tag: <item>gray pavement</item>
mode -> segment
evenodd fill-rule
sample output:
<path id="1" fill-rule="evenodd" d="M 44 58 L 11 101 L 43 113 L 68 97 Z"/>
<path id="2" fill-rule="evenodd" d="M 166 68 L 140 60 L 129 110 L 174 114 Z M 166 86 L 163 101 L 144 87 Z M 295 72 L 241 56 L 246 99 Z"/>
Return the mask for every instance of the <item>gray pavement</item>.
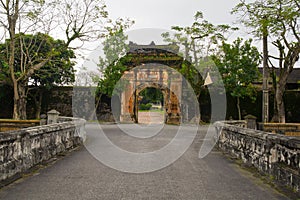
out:
<path id="1" fill-rule="evenodd" d="M 106 166 L 96 159 L 83 147 L 69 154 L 46 168 L 40 170 L 33 175 L 22 179 L 0 190 L 0 199 L 28 199 L 32 200 L 39 199 L 105 199 L 190 199 L 266 199 L 288 199 L 271 188 L 245 170 L 241 169 L 234 163 L 227 159 L 218 150 L 213 150 L 208 156 L 203 159 L 199 159 L 198 155 L 207 127 L 201 127 L 193 143 L 187 151 L 176 161 L 167 167 L 151 173 L 135 174 L 121 172 Z M 177 126 L 166 126 L 157 136 L 146 139 L 135 139 L 125 134 L 119 129 L 117 125 L 103 125 L 101 126 L 109 139 L 118 146 L 128 151 L 139 152 L 146 152 L 161 148 L 170 142 L 177 130 Z M 95 140 L 94 137 L 98 134 L 94 124 L 90 124 L 86 126 L 88 131 L 86 145 L 92 144 Z"/>

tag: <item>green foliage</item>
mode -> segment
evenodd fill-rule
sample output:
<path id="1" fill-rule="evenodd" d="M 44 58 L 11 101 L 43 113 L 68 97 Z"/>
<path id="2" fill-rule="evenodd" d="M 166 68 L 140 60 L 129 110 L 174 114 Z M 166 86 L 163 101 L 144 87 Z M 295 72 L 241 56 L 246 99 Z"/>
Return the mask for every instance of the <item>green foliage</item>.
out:
<path id="1" fill-rule="evenodd" d="M 263 35 L 264 29 L 263 27 L 268 27 L 268 32 L 275 36 L 282 36 L 282 33 L 288 31 L 293 31 L 287 27 L 293 26 L 293 24 L 297 24 L 300 16 L 300 11 L 299 13 L 300 5 L 299 0 L 257 0 L 248 4 L 244 0 L 236 6 L 232 11 L 233 14 L 241 14 L 241 22 L 247 26 L 252 28 L 254 34 L 260 37 Z M 299 35 L 299 28 L 298 31 L 296 30 Z"/>
<path id="2" fill-rule="evenodd" d="M 210 57 L 218 48 L 221 43 L 226 40 L 226 33 L 237 29 L 227 25 L 215 25 L 204 19 L 203 13 L 198 11 L 194 16 L 194 21 L 192 25 L 187 27 L 173 26 L 172 30 L 176 32 L 172 34 L 168 32 L 162 34 L 164 41 L 176 44 L 183 48 L 184 53 L 181 53 L 185 60 L 180 71 L 183 75 L 189 82 L 193 88 L 197 96 L 199 96 L 201 92 L 204 81 L 200 73 L 204 74 L 207 69 L 211 69 L 215 66 Z"/>
<path id="3" fill-rule="evenodd" d="M 253 81 L 257 79 L 259 75 L 258 68 L 260 61 L 260 54 L 256 47 L 251 46 L 252 40 L 248 40 L 243 43 L 242 39 L 239 38 L 231 44 L 223 42 L 220 55 L 212 57 L 219 70 L 220 73 L 223 79 L 224 84 L 228 92 L 230 92 L 232 96 L 242 98 L 246 96 L 252 97 L 255 101 L 255 89 L 252 84 Z"/>
<path id="4" fill-rule="evenodd" d="M 225 34 L 230 31 L 238 29 L 225 24 L 215 25 L 204 19 L 203 13 L 198 11 L 194 16 L 194 21 L 192 25 L 187 27 L 173 26 L 172 30 L 176 32 L 172 34 L 168 32 L 162 34 L 163 40 L 170 43 L 174 43 L 183 47 L 185 52 L 183 56 L 193 64 L 197 69 L 201 71 L 203 69 L 199 69 L 199 64 L 202 58 L 209 57 L 214 51 L 215 53 L 216 48 L 221 42 L 226 40 Z"/>
<path id="5" fill-rule="evenodd" d="M 264 53 L 268 61 L 268 65 L 273 67 L 273 69 L 278 68 L 280 73 L 275 73 L 276 70 L 272 70 L 273 86 L 276 93 L 275 97 L 276 109 L 274 113 L 273 120 L 285 123 L 285 114 L 284 101 L 283 97 L 285 90 L 289 74 L 291 73 L 297 61 L 299 61 L 300 51 L 300 31 L 299 27 L 300 17 L 300 4 L 299 0 L 256 0 L 248 4 L 244 1 L 242 1 L 233 9 L 232 13 L 237 13 L 241 15 L 240 21 L 247 26 L 251 28 L 255 36 L 261 38 L 265 36 L 264 38 L 270 41 L 268 44 L 272 44 L 277 50 L 277 55 L 272 55 L 266 50 Z"/>
<path id="6" fill-rule="evenodd" d="M 241 22 L 252 29 L 254 35 L 261 38 L 264 35 L 269 36 L 268 39 L 272 41 L 268 43 L 273 45 L 278 51 L 277 55 L 271 55 L 267 51 L 269 63 L 273 68 L 280 68 L 280 75 L 278 81 L 281 85 L 281 88 L 285 88 L 286 80 L 293 68 L 295 64 L 299 59 L 300 49 L 300 31 L 299 27 L 300 17 L 300 4 L 299 0 L 267 0 L 265 1 L 257 0 L 251 3 L 246 3 L 243 1 L 236 6 L 231 13 L 236 13 L 242 16 L 240 20 Z"/>
<path id="7" fill-rule="evenodd" d="M 34 35 L 26 34 L 21 34 L 16 35 L 15 52 L 15 60 L 14 69 L 16 78 L 22 80 L 26 83 L 30 81 L 32 85 L 39 86 L 43 86 L 49 89 L 53 85 L 57 85 L 70 83 L 74 82 L 74 75 L 75 71 L 74 68 L 75 62 L 71 61 L 72 58 L 76 58 L 74 52 L 66 47 L 65 42 L 61 40 L 55 40 L 50 36 L 46 34 L 38 33 Z M 7 66 L 9 56 L 11 52 L 9 48 L 10 39 L 7 39 L 4 44 L 0 44 L 0 53 L 1 59 L 5 66 Z M 50 56 L 52 58 L 43 66 L 39 69 L 34 71 L 28 78 L 26 75 L 28 71 L 33 70 L 33 67 L 43 61 Z"/>
<path id="8" fill-rule="evenodd" d="M 156 88 L 147 88 L 143 90 L 139 93 L 139 96 L 143 97 L 141 101 L 141 102 L 145 104 L 146 103 L 153 103 L 162 102 L 163 100 L 163 95 L 161 91 L 162 90 L 160 90 Z"/>
<path id="9" fill-rule="evenodd" d="M 121 91 L 125 85 L 119 81 L 121 78 L 123 74 L 127 69 L 127 67 L 120 62 L 118 62 L 114 65 L 111 65 L 107 67 L 104 71 L 104 79 L 101 79 L 99 82 L 98 87 L 98 91 L 111 97 L 115 88 Z"/>
<path id="10" fill-rule="evenodd" d="M 47 88 L 51 87 L 54 85 L 60 85 L 73 83 L 75 80 L 75 72 L 74 65 L 75 67 L 75 62 L 70 59 L 75 58 L 75 56 L 74 51 L 71 50 L 67 48 L 64 41 L 60 40 L 54 40 L 53 43 L 52 47 L 53 55 L 50 61 L 47 63 L 31 77 L 34 81 L 34 84 L 37 85 L 45 86 Z"/>
<path id="11" fill-rule="evenodd" d="M 100 71 L 103 71 L 108 67 L 112 65 L 116 65 L 120 58 L 124 56 L 128 50 L 128 45 L 125 43 L 128 37 L 123 33 L 123 29 L 121 28 L 115 32 L 112 32 L 108 35 L 103 43 L 103 49 L 105 57 L 104 58 L 100 57 L 99 60 L 99 64 L 98 64 Z"/>
<path id="12" fill-rule="evenodd" d="M 139 106 L 139 110 L 150 110 L 152 106 L 149 102 L 148 104 L 140 104 Z"/>
<path id="13" fill-rule="evenodd" d="M 99 71 L 103 73 L 104 78 L 99 81 L 98 88 L 98 92 L 105 94 L 111 97 L 115 88 L 121 90 L 125 87 L 126 83 L 120 82 L 119 81 L 123 74 L 127 70 L 127 66 L 124 64 L 126 61 L 126 57 L 121 57 L 125 55 L 128 50 L 128 45 L 126 45 L 127 36 L 123 33 L 123 29 L 121 26 L 118 31 L 110 33 L 107 37 L 103 44 L 103 48 L 105 56 L 104 58 L 99 58 L 100 63 L 99 64 Z"/>
<path id="14" fill-rule="evenodd" d="M 255 102 L 255 96 L 256 90 L 251 83 L 258 78 L 258 67 L 260 63 L 260 55 L 256 47 L 251 46 L 252 39 L 246 41 L 242 44 L 242 39 L 239 38 L 232 43 L 234 44 L 228 44 L 223 42 L 221 49 L 221 53 L 217 56 L 213 56 L 213 59 L 215 62 L 221 75 L 226 89 L 232 96 L 237 98 L 237 105 L 239 120 L 241 120 L 242 115 L 240 107 L 240 98 L 249 97 Z"/>
<path id="15" fill-rule="evenodd" d="M 8 84 L 10 82 L 9 71 L 9 67 L 7 63 L 2 58 L 1 53 L 0 56 L 1 57 L 0 64 L 0 84 Z"/>

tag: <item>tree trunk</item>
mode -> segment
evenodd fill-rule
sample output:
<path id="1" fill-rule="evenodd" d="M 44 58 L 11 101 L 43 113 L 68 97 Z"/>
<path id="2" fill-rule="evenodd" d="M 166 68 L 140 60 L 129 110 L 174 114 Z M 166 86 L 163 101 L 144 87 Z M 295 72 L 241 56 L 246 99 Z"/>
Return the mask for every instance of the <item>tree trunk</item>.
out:
<path id="1" fill-rule="evenodd" d="M 11 79 L 13 84 L 14 94 L 14 102 L 13 115 L 13 119 L 21 119 L 20 113 L 19 110 L 20 99 L 19 92 L 18 87 L 19 89 L 19 84 L 17 80 L 16 80 L 14 68 L 15 60 L 15 31 L 18 18 L 19 14 L 19 0 L 18 0 L 14 3 L 13 8 L 15 12 L 10 14 L 8 8 L 6 8 L 8 25 L 8 29 L 10 37 L 9 52 L 10 53 L 9 58 L 9 68 Z"/>
<path id="2" fill-rule="evenodd" d="M 14 85 L 14 102 L 13 115 L 13 119 L 25 120 L 27 118 L 26 113 L 26 90 L 24 86 L 20 83 L 18 82 L 16 82 L 12 85 Z"/>
<path id="3" fill-rule="evenodd" d="M 269 80 L 268 61 L 268 28 L 265 22 L 262 24 L 263 34 L 263 86 L 262 91 L 263 89 L 262 108 L 262 122 L 265 123 L 269 122 L 269 83 L 268 78 Z M 266 18 L 264 15 L 263 19 L 266 20 Z"/>
<path id="4" fill-rule="evenodd" d="M 35 117 L 36 119 L 40 119 L 41 112 L 42 98 L 43 94 L 43 90 L 38 88 L 38 90 L 35 96 L 34 95 L 35 107 L 36 105 L 35 113 Z"/>
<path id="5" fill-rule="evenodd" d="M 240 99 L 241 98 L 237 97 L 237 104 L 238 116 L 239 118 L 237 119 L 241 120 L 241 114 L 240 103 Z"/>
<path id="6" fill-rule="evenodd" d="M 102 93 L 101 93 L 97 99 L 97 95 L 95 93 L 95 97 L 97 100 L 93 111 L 89 117 L 88 121 L 89 120 L 97 120 L 97 111 L 100 104 L 101 103 Z"/>
<path id="7" fill-rule="evenodd" d="M 18 104 L 20 103 L 18 103 L 20 99 L 18 88 L 19 88 L 19 82 L 16 80 L 14 68 L 15 54 L 15 42 L 14 37 L 15 35 L 13 31 L 15 30 L 13 28 L 10 33 L 11 38 L 10 45 L 10 49 L 9 66 L 10 74 L 13 85 L 14 97 L 13 115 L 13 119 L 20 119 L 20 115 L 18 107 L 19 107 Z"/>
<path id="8" fill-rule="evenodd" d="M 277 108 L 277 104 L 276 91 L 274 92 L 274 96 L 273 111 L 273 118 L 272 116 L 271 122 L 276 123 L 280 122 L 279 121 L 279 113 Z"/>
<path id="9" fill-rule="evenodd" d="M 280 122 L 279 121 L 279 116 L 277 106 L 276 91 L 277 93 L 277 80 L 276 80 L 277 78 L 276 73 L 274 67 L 272 70 L 272 84 L 274 92 L 274 96 L 273 101 L 274 99 L 273 106 L 273 112 L 274 110 L 273 115 L 271 121 L 271 122 L 276 123 Z"/>
<path id="10" fill-rule="evenodd" d="M 23 120 L 27 119 L 26 112 L 26 91 L 25 86 L 21 83 L 19 83 L 18 86 L 18 90 L 19 98 L 16 102 L 17 109 L 16 107 L 19 117 L 19 119 Z"/>
<path id="11" fill-rule="evenodd" d="M 18 110 L 19 95 L 18 90 L 18 82 L 13 79 L 13 85 L 14 97 L 13 112 L 13 119 L 15 119 L 19 120 L 20 118 L 20 116 Z"/>
<path id="12" fill-rule="evenodd" d="M 277 83 L 276 96 L 277 107 L 279 123 L 283 123 L 287 122 L 285 120 L 285 109 L 284 102 L 283 98 L 285 90 L 286 80 L 282 80 L 285 78 L 283 78 Z"/>
<path id="13" fill-rule="evenodd" d="M 197 94 L 198 105 L 197 103 L 199 110 L 199 122 L 202 122 L 201 107 L 200 102 L 200 97 L 201 93 L 200 92 L 198 96 Z M 196 114 L 196 116 L 197 116 L 197 115 Z"/>

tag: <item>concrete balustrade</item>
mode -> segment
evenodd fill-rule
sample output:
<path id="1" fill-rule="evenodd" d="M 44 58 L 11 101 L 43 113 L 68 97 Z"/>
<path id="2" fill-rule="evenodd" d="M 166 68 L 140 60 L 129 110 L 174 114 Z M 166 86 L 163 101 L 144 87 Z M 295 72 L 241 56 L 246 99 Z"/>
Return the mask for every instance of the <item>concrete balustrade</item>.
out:
<path id="1" fill-rule="evenodd" d="M 61 153 L 66 152 L 82 144 L 85 134 L 84 130 L 85 120 L 81 119 L 69 118 L 68 119 L 61 117 L 58 119 L 65 122 L 48 125 L 31 127 L 15 131 L 6 132 L 0 133 L 0 187 L 7 182 L 7 180 L 16 178 L 22 173 L 39 164 Z"/>
<path id="2" fill-rule="evenodd" d="M 296 137 L 290 137 L 282 135 L 269 133 L 265 132 L 241 127 L 229 124 L 226 122 L 216 122 L 215 124 L 218 141 L 218 147 L 233 156 L 240 159 L 245 163 L 256 168 L 261 172 L 267 175 L 277 183 L 280 185 L 284 185 L 300 195 L 300 153 L 300 138 Z"/>

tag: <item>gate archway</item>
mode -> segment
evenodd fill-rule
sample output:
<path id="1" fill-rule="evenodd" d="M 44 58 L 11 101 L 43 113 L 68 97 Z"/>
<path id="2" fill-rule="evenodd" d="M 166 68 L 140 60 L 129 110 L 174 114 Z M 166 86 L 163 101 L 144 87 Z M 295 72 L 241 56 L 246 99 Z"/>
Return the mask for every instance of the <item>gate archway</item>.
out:
<path id="1" fill-rule="evenodd" d="M 138 100 L 138 99 L 140 92 L 147 88 L 154 88 L 158 89 L 162 92 L 164 101 L 163 107 L 164 115 L 164 123 L 171 124 L 179 124 L 181 120 L 181 112 L 179 99 L 178 99 L 176 94 L 171 90 L 169 88 L 162 84 L 151 82 L 147 82 L 149 83 L 142 83 L 139 85 L 137 85 L 136 91 L 134 91 L 129 100 L 128 110 L 130 114 L 131 120 L 136 123 L 138 123 L 138 108 L 138 103 L 139 102 L 134 99 Z"/>
<path id="2" fill-rule="evenodd" d="M 139 45 L 131 43 L 129 45 L 130 50 L 121 60 L 123 64 L 127 66 L 127 69 L 124 73 L 122 79 L 126 80 L 121 83 L 123 89 L 119 94 L 121 105 L 121 110 L 117 120 L 120 119 L 120 122 L 131 122 L 138 123 L 138 96 L 141 91 L 148 87 L 153 87 L 161 90 L 164 95 L 164 99 L 165 123 L 170 124 L 180 124 L 185 117 L 187 122 L 190 115 L 186 115 L 187 105 L 182 105 L 183 84 L 188 85 L 182 79 L 183 76 L 179 72 L 182 68 L 183 63 L 186 62 L 182 57 L 178 55 L 179 49 L 178 45 L 156 45 L 152 43 L 149 45 Z M 182 115 L 182 110 L 185 110 L 185 116 Z M 200 74 L 195 74 L 196 76 Z"/>

